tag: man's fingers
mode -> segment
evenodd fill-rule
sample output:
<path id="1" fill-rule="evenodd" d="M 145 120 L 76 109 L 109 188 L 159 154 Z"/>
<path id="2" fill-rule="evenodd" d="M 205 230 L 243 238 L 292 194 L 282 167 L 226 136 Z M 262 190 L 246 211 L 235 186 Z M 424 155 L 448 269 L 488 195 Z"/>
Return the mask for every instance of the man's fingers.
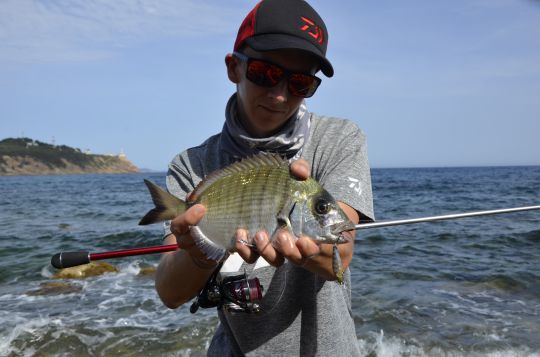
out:
<path id="1" fill-rule="evenodd" d="M 247 243 L 249 239 L 247 230 L 239 229 L 236 234 L 236 244 L 235 248 L 238 253 L 247 263 L 252 264 L 260 257 L 266 260 L 271 265 L 276 267 L 282 265 L 284 261 L 283 256 L 275 250 L 270 241 L 267 233 L 263 231 L 258 232 L 251 243 Z M 253 243 L 256 246 L 252 246 Z"/>
<path id="2" fill-rule="evenodd" d="M 267 232 L 261 231 L 256 234 L 254 239 L 257 249 L 260 255 L 271 265 L 276 267 L 280 266 L 284 263 L 284 259 L 282 255 L 277 252 L 270 242 Z"/>
<path id="3" fill-rule="evenodd" d="M 258 259 L 259 255 L 253 248 L 248 245 L 248 232 L 243 229 L 238 229 L 236 233 L 236 241 L 235 248 L 237 252 L 242 258 L 245 261 L 249 264 L 253 263 Z"/>
<path id="4" fill-rule="evenodd" d="M 184 217 L 183 223 L 186 225 L 191 226 L 195 225 L 202 219 L 206 212 L 206 209 L 204 205 L 200 204 L 196 204 L 188 209 L 184 214 L 179 217 Z"/>
<path id="5" fill-rule="evenodd" d="M 298 264 L 302 263 L 302 256 L 300 252 L 296 246 L 295 243 L 296 238 L 291 235 L 287 230 L 283 230 L 278 231 L 276 238 L 274 243 L 276 250 L 293 263 Z"/>
<path id="6" fill-rule="evenodd" d="M 296 246 L 303 257 L 306 258 L 312 257 L 320 254 L 320 246 L 311 239 L 306 237 L 300 237 L 296 242 Z"/>
<path id="7" fill-rule="evenodd" d="M 182 235 L 188 233 L 189 227 L 197 224 L 203 217 L 206 212 L 206 208 L 200 204 L 196 204 L 177 217 L 171 221 L 171 232 L 174 233 L 177 237 Z"/>
<path id="8" fill-rule="evenodd" d="M 287 230 L 282 230 L 277 233 L 275 244 L 276 250 L 291 262 L 298 265 L 304 266 L 310 258 L 317 256 L 321 253 L 320 246 L 310 238 L 306 237 L 295 238 Z"/>
<path id="9" fill-rule="evenodd" d="M 291 173 L 297 178 L 301 180 L 304 180 L 310 177 L 310 169 L 309 165 L 307 161 L 303 159 L 299 159 L 299 160 L 294 161 L 290 166 Z"/>

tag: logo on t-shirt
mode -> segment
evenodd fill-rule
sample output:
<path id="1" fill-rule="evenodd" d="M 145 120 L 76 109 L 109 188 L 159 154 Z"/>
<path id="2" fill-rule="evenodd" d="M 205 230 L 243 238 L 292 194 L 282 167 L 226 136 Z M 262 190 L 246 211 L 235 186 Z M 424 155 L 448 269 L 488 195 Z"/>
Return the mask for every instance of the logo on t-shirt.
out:
<path id="1" fill-rule="evenodd" d="M 355 189 L 353 190 L 356 191 L 358 195 L 361 195 L 362 191 L 361 183 L 360 180 L 357 179 L 352 177 L 348 177 L 349 183 L 349 188 Z"/>

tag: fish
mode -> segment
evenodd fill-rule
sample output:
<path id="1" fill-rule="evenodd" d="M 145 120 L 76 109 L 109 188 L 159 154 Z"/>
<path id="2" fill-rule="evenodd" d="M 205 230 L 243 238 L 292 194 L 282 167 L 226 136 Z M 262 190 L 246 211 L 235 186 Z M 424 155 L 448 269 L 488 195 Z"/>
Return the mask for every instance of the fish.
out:
<path id="1" fill-rule="evenodd" d="M 195 204 L 203 204 L 208 211 L 197 225 L 190 227 L 190 232 L 197 246 L 210 259 L 218 261 L 223 259 L 227 252 L 233 252 L 236 244 L 236 231 L 241 228 L 248 231 L 248 239 L 245 244 L 255 247 L 253 240 L 255 233 L 259 231 L 267 231 L 272 242 L 278 229 L 285 228 L 296 237 L 306 236 L 320 244 L 334 244 L 333 257 L 333 269 L 338 281 L 342 282 L 343 271 L 336 245 L 349 241 L 342 233 L 354 229 L 354 224 L 339 206 L 336 200 L 314 179 L 299 180 L 290 173 L 289 162 L 277 154 L 260 153 L 213 172 L 203 179 L 185 201 L 165 191 L 149 180 L 143 180 L 150 192 L 155 207 L 142 218 L 139 224 L 145 225 L 173 219 Z"/>

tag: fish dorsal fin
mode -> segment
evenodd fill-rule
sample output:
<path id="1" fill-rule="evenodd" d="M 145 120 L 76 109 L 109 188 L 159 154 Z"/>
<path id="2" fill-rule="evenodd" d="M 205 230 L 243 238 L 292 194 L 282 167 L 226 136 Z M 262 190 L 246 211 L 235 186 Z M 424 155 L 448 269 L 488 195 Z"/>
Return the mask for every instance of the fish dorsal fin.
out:
<path id="1" fill-rule="evenodd" d="M 206 176 L 196 187 L 189 197 L 189 202 L 195 202 L 197 199 L 206 189 L 217 181 L 225 177 L 247 171 L 253 169 L 264 167 L 288 167 L 289 164 L 287 160 L 275 153 L 268 153 L 262 152 L 250 157 L 245 158 L 226 167 L 215 171 Z"/>

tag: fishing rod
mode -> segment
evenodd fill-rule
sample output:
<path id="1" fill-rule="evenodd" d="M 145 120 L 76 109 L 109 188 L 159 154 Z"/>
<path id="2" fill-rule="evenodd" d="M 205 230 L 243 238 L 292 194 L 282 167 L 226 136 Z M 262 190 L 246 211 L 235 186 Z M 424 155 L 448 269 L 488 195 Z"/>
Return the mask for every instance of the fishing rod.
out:
<path id="1" fill-rule="evenodd" d="M 137 248 L 97 253 L 92 253 L 85 251 L 61 252 L 52 256 L 51 261 L 52 266 L 58 269 L 67 268 L 90 263 L 91 261 L 131 256 L 160 253 L 174 251 L 180 248 L 176 243 L 169 245 L 163 245 Z M 536 210 L 540 210 L 540 205 L 530 206 L 489 210 L 451 214 L 418 218 L 366 223 L 355 225 L 356 230 L 379 228 L 392 226 L 412 224 L 458 219 L 472 217 L 511 213 L 518 212 Z"/>
<path id="2" fill-rule="evenodd" d="M 480 216 L 492 215 L 525 211 L 540 209 L 540 205 L 535 206 L 531 206 L 519 207 L 500 209 L 480 211 L 461 213 L 426 217 L 418 218 L 397 220 L 367 223 L 355 225 L 355 229 L 364 229 L 379 228 L 391 226 L 413 224 L 457 219 Z"/>

